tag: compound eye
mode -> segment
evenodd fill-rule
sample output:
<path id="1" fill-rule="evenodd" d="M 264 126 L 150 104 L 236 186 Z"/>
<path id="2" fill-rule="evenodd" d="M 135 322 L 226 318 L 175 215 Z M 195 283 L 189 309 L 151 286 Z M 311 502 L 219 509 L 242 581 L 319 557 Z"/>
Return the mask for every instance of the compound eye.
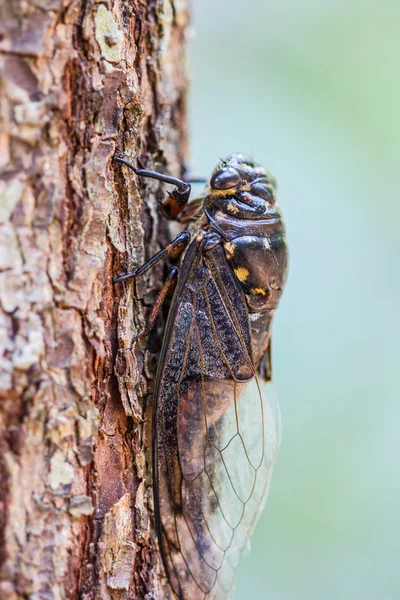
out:
<path id="1" fill-rule="evenodd" d="M 226 167 L 219 170 L 211 177 L 210 184 L 213 189 L 220 190 L 225 190 L 230 188 L 235 187 L 240 183 L 241 177 L 237 170 L 232 167 Z"/>

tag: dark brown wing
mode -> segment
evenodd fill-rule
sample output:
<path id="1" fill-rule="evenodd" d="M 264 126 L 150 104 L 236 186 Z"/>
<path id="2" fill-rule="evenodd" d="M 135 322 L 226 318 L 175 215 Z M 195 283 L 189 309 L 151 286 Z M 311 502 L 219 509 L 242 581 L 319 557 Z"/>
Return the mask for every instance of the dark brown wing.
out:
<path id="1" fill-rule="evenodd" d="M 252 357 L 249 316 L 243 292 L 226 259 L 220 245 L 204 255 L 201 244 L 196 241 L 189 246 L 184 258 L 178 283 L 168 320 L 156 382 L 153 459 L 155 512 L 160 546 L 167 575 L 175 595 L 181 600 L 223 600 L 229 597 L 233 589 L 235 572 L 241 552 L 253 528 L 265 496 L 278 445 L 279 416 L 273 398 L 269 402 L 256 375 Z"/>

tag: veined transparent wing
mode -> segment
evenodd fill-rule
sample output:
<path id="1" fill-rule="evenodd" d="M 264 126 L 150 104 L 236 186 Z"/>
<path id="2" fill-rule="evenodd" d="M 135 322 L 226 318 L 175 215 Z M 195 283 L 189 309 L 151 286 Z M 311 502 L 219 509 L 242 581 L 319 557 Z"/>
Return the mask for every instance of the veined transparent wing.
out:
<path id="1" fill-rule="evenodd" d="M 164 565 L 173 591 L 180 600 L 226 600 L 233 595 L 235 570 L 264 504 L 280 440 L 280 418 L 272 384 L 264 382 L 253 365 L 249 319 L 245 297 L 224 256 L 220 247 L 204 255 L 200 245 L 194 242 L 188 250 L 182 265 L 181 275 L 169 316 L 157 379 L 154 421 L 154 487 L 156 523 Z"/>

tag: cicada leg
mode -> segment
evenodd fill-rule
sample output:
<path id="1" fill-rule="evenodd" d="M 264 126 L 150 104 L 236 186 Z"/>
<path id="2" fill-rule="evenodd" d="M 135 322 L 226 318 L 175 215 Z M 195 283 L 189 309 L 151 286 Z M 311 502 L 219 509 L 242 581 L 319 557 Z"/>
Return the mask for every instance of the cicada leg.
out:
<path id="1" fill-rule="evenodd" d="M 271 337 L 269 340 L 268 346 L 263 355 L 261 359 L 258 371 L 265 382 L 270 382 L 272 378 L 272 372 L 271 349 Z"/>
<path id="2" fill-rule="evenodd" d="M 187 204 L 190 196 L 191 186 L 189 182 L 177 178 L 153 171 L 145 169 L 138 169 L 122 157 L 114 157 L 114 160 L 123 164 L 132 170 L 137 175 L 141 177 L 146 177 L 154 179 L 176 186 L 160 204 L 165 216 L 170 219 L 177 219 Z"/>
<path id="3" fill-rule="evenodd" d="M 113 283 L 119 283 L 142 275 L 153 267 L 166 256 L 171 256 L 176 259 L 179 256 L 190 241 L 190 236 L 189 232 L 185 231 L 179 234 L 169 245 L 156 254 L 140 267 L 133 272 L 113 279 Z M 145 326 L 132 340 L 132 344 L 140 338 L 148 333 L 152 328 L 163 303 L 168 292 L 175 284 L 177 276 L 179 271 L 177 267 L 172 267 L 168 276 L 158 296 Z"/>
<path id="4" fill-rule="evenodd" d="M 131 346 L 139 339 L 150 332 L 154 325 L 156 319 L 161 309 L 163 303 L 168 292 L 175 286 L 177 278 L 179 271 L 178 267 L 172 267 L 164 284 L 154 304 L 145 326 L 132 340 Z"/>
<path id="5" fill-rule="evenodd" d="M 189 181 L 198 182 L 204 180 L 194 179 L 185 181 L 153 171 L 137 168 L 121 157 L 114 157 L 114 160 L 128 167 L 138 176 L 152 178 L 166 183 L 173 184 L 175 187 L 161 204 L 164 214 L 169 218 L 178 220 L 188 203 L 191 190 L 191 186 Z M 183 251 L 190 241 L 190 235 L 188 231 L 183 231 L 169 244 L 132 273 L 126 274 L 113 279 L 113 283 L 119 283 L 142 275 L 152 268 L 160 261 L 167 256 L 177 258 Z M 153 326 L 157 316 L 168 292 L 175 285 L 178 272 L 178 267 L 173 267 L 170 271 L 167 279 L 157 298 L 145 327 L 133 338 L 132 344 L 150 331 Z"/>
<path id="6" fill-rule="evenodd" d="M 133 272 L 118 277 L 113 279 L 113 283 L 119 283 L 126 280 L 137 277 L 142 275 L 152 268 L 166 256 L 170 256 L 173 258 L 177 258 L 188 244 L 190 240 L 190 235 L 188 231 L 183 231 L 169 244 L 163 249 L 157 253 L 141 266 Z"/>

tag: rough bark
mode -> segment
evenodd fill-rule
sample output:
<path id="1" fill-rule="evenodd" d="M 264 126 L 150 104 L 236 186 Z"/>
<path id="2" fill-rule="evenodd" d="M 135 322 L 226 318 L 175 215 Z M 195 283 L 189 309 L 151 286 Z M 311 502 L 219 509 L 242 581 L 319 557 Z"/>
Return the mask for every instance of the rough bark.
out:
<path id="1" fill-rule="evenodd" d="M 134 162 L 178 175 L 186 153 L 185 126 L 185 77 L 184 51 L 188 17 L 186 0 L 12 0 L 3 0 L 0 40 L 2 66 L 0 155 L 2 196 L 0 227 L 1 465 L 0 510 L 2 520 L 0 596 L 5 599 L 157 599 L 170 597 L 161 570 L 152 517 L 150 461 L 151 382 L 153 355 L 140 343 L 130 352 L 131 338 L 141 326 L 162 279 L 163 266 L 134 286 L 112 287 L 112 276 L 128 271 L 156 252 L 168 236 L 155 208 L 162 191 L 158 182 L 141 182 L 111 160 L 114 153 L 127 155 Z"/>

